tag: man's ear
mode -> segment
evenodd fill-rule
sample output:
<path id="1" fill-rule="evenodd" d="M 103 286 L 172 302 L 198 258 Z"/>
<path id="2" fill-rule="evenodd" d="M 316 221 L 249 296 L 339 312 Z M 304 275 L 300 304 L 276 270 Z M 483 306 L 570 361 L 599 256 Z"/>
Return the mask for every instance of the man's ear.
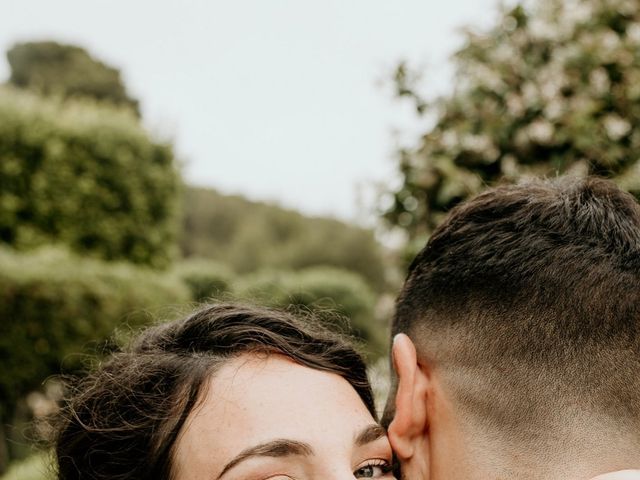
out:
<path id="1" fill-rule="evenodd" d="M 416 453 L 416 448 L 424 449 L 426 446 L 428 426 L 427 403 L 427 398 L 429 379 L 426 373 L 418 364 L 415 346 L 409 337 L 403 334 L 398 334 L 394 339 L 392 350 L 392 357 L 397 379 L 397 388 L 395 402 L 395 415 L 388 428 L 388 435 L 393 449 L 401 462 L 411 461 Z M 420 452 L 421 457 L 427 452 Z"/>

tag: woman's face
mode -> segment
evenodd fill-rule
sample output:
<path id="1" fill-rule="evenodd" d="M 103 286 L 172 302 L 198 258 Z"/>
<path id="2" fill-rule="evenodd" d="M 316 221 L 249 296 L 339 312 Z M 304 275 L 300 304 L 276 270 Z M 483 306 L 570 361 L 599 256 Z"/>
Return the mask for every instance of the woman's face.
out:
<path id="1" fill-rule="evenodd" d="M 284 480 L 372 478 L 393 479 L 390 469 L 392 454 L 386 435 L 373 418 L 352 386 L 340 376 L 301 366 L 280 355 L 261 356 L 245 355 L 231 361 L 221 368 L 211 380 L 206 398 L 191 413 L 177 441 L 173 463 L 177 480 Z"/>

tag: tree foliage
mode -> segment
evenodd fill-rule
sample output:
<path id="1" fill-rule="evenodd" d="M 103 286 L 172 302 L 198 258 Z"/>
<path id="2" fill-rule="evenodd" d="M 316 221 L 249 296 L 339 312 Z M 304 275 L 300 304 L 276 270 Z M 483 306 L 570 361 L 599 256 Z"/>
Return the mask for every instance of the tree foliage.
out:
<path id="1" fill-rule="evenodd" d="M 206 302 L 222 297 L 232 290 L 235 276 L 231 270 L 225 265 L 208 259 L 192 258 L 180 261 L 174 267 L 174 273 L 188 288 L 191 294 L 191 299 L 196 302 Z"/>
<path id="2" fill-rule="evenodd" d="M 54 241 L 66 244 L 76 251 L 92 254 L 108 260 L 126 259 L 135 263 L 163 266 L 168 264 L 175 250 L 177 204 L 180 182 L 171 145 L 154 141 L 129 111 L 87 100 L 71 100 L 49 99 L 24 91 L 3 86 L 0 90 L 0 242 L 19 248 L 28 248 Z"/>
<path id="3" fill-rule="evenodd" d="M 200 188 L 186 188 L 183 206 L 183 225 L 180 243 L 184 256 L 209 258 L 228 265 L 240 274 L 268 268 L 295 270 L 320 265 L 328 265 L 354 271 L 367 280 L 378 291 L 385 286 L 385 268 L 382 248 L 376 241 L 372 232 L 332 219 L 307 217 L 297 212 L 258 202 L 252 202 L 241 197 L 222 195 L 212 190 Z"/>
<path id="4" fill-rule="evenodd" d="M 567 173 L 579 175 L 594 174 L 609 177 L 640 198 L 640 10 L 637 0 L 541 0 L 521 3 L 510 9 L 503 9 L 494 27 L 483 33 L 467 31 L 465 44 L 455 55 L 455 87 L 452 94 L 426 102 L 411 81 L 416 75 L 403 63 L 396 72 L 397 95 L 411 99 L 419 113 L 432 116 L 434 122 L 413 148 L 402 149 L 398 155 L 403 184 L 394 194 L 394 204 L 384 215 L 390 223 L 408 230 L 414 238 L 428 234 L 450 208 L 489 185 L 499 182 L 513 182 L 525 176 L 551 176 Z"/>
<path id="5" fill-rule="evenodd" d="M 108 65 L 92 57 L 86 50 L 77 46 L 61 44 L 51 41 L 18 43 L 6 52 L 11 71 L 9 82 L 17 87 L 31 89 L 46 95 L 52 94 L 67 97 L 88 97 L 101 101 L 106 101 L 119 106 L 126 106 L 139 115 L 138 101 L 129 96 L 122 81 L 119 70 Z"/>
<path id="6" fill-rule="evenodd" d="M 0 358 L 2 362 L 0 373 L 0 418 L 12 414 L 12 408 L 20 397 L 39 387 L 47 376 L 59 373 L 62 365 L 68 373 L 84 367 L 83 354 L 94 354 L 99 347 L 112 340 L 115 328 L 125 325 L 125 329 L 142 326 L 152 320 L 150 309 L 189 301 L 188 288 L 174 275 L 160 275 L 154 270 L 138 268 L 126 263 L 97 261 L 70 254 L 63 249 L 48 248 L 30 253 L 18 253 L 6 248 L 0 248 Z"/>

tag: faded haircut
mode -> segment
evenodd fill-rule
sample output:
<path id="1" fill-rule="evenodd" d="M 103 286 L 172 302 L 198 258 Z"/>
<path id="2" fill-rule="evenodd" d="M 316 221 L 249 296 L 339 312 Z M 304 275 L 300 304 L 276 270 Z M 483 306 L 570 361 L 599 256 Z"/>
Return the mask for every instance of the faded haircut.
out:
<path id="1" fill-rule="evenodd" d="M 492 188 L 452 210 L 413 262 L 397 303 L 392 333 L 406 333 L 413 339 L 420 357 L 428 359 L 443 372 L 456 403 L 475 421 L 500 433 L 530 439 L 551 425 L 597 417 L 613 428 L 626 429 L 636 441 L 640 435 L 640 208 L 633 197 L 603 178 L 564 178 Z"/>

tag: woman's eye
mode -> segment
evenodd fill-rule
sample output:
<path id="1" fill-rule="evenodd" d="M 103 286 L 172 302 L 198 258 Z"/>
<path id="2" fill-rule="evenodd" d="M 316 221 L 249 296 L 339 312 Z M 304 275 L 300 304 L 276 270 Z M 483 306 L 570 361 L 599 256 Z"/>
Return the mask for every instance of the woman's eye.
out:
<path id="1" fill-rule="evenodd" d="M 366 465 L 357 469 L 354 473 L 354 478 L 382 478 L 386 475 L 391 472 L 392 468 L 387 462 L 382 462 L 380 463 L 374 463 Z"/>

